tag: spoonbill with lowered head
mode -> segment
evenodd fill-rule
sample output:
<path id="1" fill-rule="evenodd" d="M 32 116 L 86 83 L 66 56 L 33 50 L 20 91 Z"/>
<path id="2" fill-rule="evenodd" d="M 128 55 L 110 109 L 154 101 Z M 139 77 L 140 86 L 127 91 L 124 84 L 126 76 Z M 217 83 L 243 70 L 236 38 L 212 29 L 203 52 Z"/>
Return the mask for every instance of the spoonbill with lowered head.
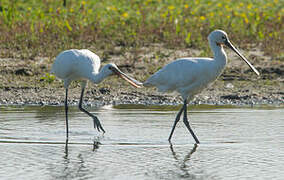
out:
<path id="1" fill-rule="evenodd" d="M 170 142 L 177 123 L 180 119 L 181 114 L 184 112 L 183 121 L 185 125 L 193 137 L 197 144 L 200 142 L 197 137 L 194 133 L 189 124 L 187 116 L 187 104 L 189 100 L 203 89 L 209 84 L 217 79 L 217 77 L 221 74 L 227 63 L 227 57 L 225 52 L 223 48 L 223 45 L 227 46 L 240 56 L 257 75 L 259 75 L 259 73 L 253 66 L 232 44 L 229 40 L 228 36 L 225 31 L 219 30 L 215 30 L 209 34 L 208 38 L 210 47 L 214 55 L 214 58 L 196 57 L 184 58 L 178 59 L 168 64 L 151 76 L 143 83 L 140 82 L 136 85 L 141 86 L 150 87 L 152 86 L 157 87 L 160 92 L 176 91 L 182 96 L 183 100 L 183 106 L 178 113 L 174 122 L 170 135 L 168 139 Z"/>
<path id="2" fill-rule="evenodd" d="M 94 126 L 99 131 L 101 130 L 105 132 L 98 118 L 83 108 L 82 105 L 83 97 L 85 88 L 88 80 L 96 84 L 100 83 L 102 81 L 107 77 L 115 74 L 129 82 L 129 83 L 135 87 L 138 87 L 136 80 L 128 76 L 120 70 L 116 65 L 111 63 L 106 65 L 99 71 L 100 65 L 100 59 L 97 55 L 90 51 L 86 49 L 80 49 L 82 50 L 74 49 L 70 49 L 72 50 L 67 50 L 60 53 L 56 58 L 52 66 L 51 73 L 54 73 L 56 76 L 64 81 L 64 86 L 66 90 L 65 105 L 66 127 L 66 136 L 68 140 L 69 131 L 68 126 L 68 102 L 67 104 L 68 96 L 68 88 L 72 80 L 81 80 L 81 85 L 82 89 L 79 104 L 79 108 L 80 110 L 93 118 Z"/>

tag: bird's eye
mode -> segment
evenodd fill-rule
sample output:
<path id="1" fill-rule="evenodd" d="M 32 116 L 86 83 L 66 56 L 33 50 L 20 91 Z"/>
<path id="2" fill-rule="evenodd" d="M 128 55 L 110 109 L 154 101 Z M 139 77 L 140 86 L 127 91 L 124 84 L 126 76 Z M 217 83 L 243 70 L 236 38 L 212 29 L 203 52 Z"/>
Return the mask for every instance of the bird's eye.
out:
<path id="1" fill-rule="evenodd" d="M 221 39 L 226 40 L 226 37 L 224 36 L 221 37 L 223 38 Z"/>

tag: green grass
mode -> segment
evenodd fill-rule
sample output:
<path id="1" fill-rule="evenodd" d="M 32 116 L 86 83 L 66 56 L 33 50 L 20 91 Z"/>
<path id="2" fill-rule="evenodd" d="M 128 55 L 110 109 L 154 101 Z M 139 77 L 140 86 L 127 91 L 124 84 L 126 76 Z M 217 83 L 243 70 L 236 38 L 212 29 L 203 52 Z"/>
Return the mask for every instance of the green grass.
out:
<path id="1" fill-rule="evenodd" d="M 259 44 L 265 52 L 272 56 L 277 56 L 283 49 L 283 42 L 284 32 L 283 30 L 284 0 L 243 0 L 239 1 L 227 0 L 199 0 L 195 1 L 179 0 L 127 0 L 123 1 L 109 0 L 87 0 L 83 1 L 73 0 L 67 0 L 67 6 L 63 8 L 63 0 L 2 0 L 0 3 L 0 57 L 19 57 L 25 59 L 32 59 L 36 56 L 43 56 L 54 57 L 62 50 L 70 48 L 87 48 L 94 47 L 101 50 L 111 50 L 116 46 L 136 48 L 142 47 L 152 43 L 160 43 L 165 46 L 174 48 L 189 47 L 204 49 L 205 55 L 210 53 L 206 38 L 211 31 L 217 28 L 225 30 L 229 35 L 233 42 L 243 47 L 249 44 Z"/>

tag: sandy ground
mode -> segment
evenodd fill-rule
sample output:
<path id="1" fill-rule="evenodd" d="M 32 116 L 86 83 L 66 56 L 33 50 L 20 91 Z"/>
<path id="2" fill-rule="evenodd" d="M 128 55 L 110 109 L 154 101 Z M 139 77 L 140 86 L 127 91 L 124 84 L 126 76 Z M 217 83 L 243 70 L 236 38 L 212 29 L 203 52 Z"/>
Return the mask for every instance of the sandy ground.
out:
<path id="1" fill-rule="evenodd" d="M 195 97 L 190 103 L 195 104 L 234 105 L 264 105 L 282 106 L 284 103 L 284 60 L 280 58 L 269 57 L 264 54 L 256 47 L 252 46 L 250 51 L 241 51 L 254 65 L 260 71 L 261 76 L 256 76 L 242 60 L 228 49 L 226 49 L 229 60 L 226 68 L 221 76 L 211 85 Z M 28 104 L 43 105 L 63 105 L 65 96 L 65 93 L 62 82 L 58 80 L 49 83 L 46 75 L 49 71 L 54 57 L 35 57 L 34 59 L 24 60 L 20 57 L 16 58 L 0 58 L 0 104 L 4 105 L 9 104 L 17 104 L 24 105 Z M 154 105 L 175 105 L 183 103 L 180 96 L 174 93 L 164 94 L 159 93 L 153 88 L 146 89 L 146 88 L 137 89 L 130 87 L 127 83 L 120 79 L 111 77 L 107 79 L 102 83 L 98 85 L 89 83 L 85 93 L 84 104 L 89 105 L 100 106 L 104 105 L 131 104 Z M 189 57 L 202 56 L 202 52 L 194 49 L 173 50 L 163 48 L 157 44 L 152 46 L 121 54 L 119 47 L 112 52 L 107 53 L 90 48 L 103 58 L 103 65 L 110 62 L 114 62 L 125 72 L 133 77 L 142 81 L 158 70 L 157 69 L 174 60 L 181 57 Z M 74 105 L 78 104 L 81 89 L 79 82 L 74 82 L 70 88 L 69 99 L 69 103 Z"/>

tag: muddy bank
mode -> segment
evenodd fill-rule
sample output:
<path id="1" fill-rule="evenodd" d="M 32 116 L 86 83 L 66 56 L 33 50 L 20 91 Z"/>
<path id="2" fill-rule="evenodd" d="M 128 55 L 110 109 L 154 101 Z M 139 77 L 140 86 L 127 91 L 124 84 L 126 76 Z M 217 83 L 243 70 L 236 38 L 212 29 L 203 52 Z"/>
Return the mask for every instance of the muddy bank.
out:
<path id="1" fill-rule="evenodd" d="M 211 85 L 198 95 L 190 103 L 195 104 L 234 105 L 257 105 L 261 104 L 274 105 L 283 105 L 284 101 L 284 57 L 270 57 L 264 55 L 256 46 L 249 51 L 243 53 L 254 65 L 260 71 L 261 76 L 257 76 L 235 55 L 226 48 L 229 60 L 226 68 L 221 76 Z M 31 104 L 40 105 L 63 105 L 65 96 L 62 82 L 56 79 L 52 79 L 48 73 L 54 57 L 36 57 L 27 61 L 20 58 L 4 58 L 0 59 L 0 104 L 4 105 L 9 104 L 14 104 L 27 105 Z M 167 94 L 158 93 L 154 88 L 146 89 L 145 88 L 137 89 L 131 87 L 126 83 L 116 77 L 107 78 L 102 84 L 96 85 L 89 83 L 85 93 L 84 104 L 89 105 L 100 106 L 105 105 L 128 104 L 161 105 L 177 105 L 183 103 L 179 95 L 171 93 Z M 133 53 L 120 54 L 119 46 L 115 52 L 108 53 L 97 50 L 92 50 L 102 57 L 102 64 L 113 62 L 119 66 L 123 71 L 141 81 L 143 81 L 161 67 L 170 62 L 180 57 L 202 56 L 202 52 L 194 49 L 173 50 L 154 45 L 153 46 L 137 50 Z M 73 105 L 78 104 L 80 93 L 80 86 L 79 82 L 73 82 L 70 88 L 69 99 L 69 103 Z"/>
<path id="2" fill-rule="evenodd" d="M 284 92 L 279 89 L 269 89 L 256 87 L 251 89 L 248 87 L 245 89 L 238 89 L 234 88 L 234 82 L 223 83 L 221 82 L 215 82 L 216 84 L 211 86 L 196 96 L 189 104 L 229 105 L 243 105 L 248 106 L 261 105 L 284 106 Z M 84 101 L 84 105 L 95 106 L 113 105 L 124 104 L 160 105 L 177 105 L 182 104 L 182 100 L 179 95 L 174 93 L 168 94 L 162 94 L 157 92 L 153 89 L 149 90 L 137 89 L 123 89 L 118 91 L 114 88 L 100 88 L 90 86 L 85 94 Z M 59 88 L 39 88 L 27 87 L 23 88 L 19 87 L 5 87 L 0 89 L 1 98 L 0 103 L 2 105 L 45 105 L 64 105 L 64 100 L 65 96 L 63 87 Z M 75 87 L 69 90 L 69 105 L 78 105 L 81 87 Z M 222 85 L 222 87 L 217 87 L 217 84 Z"/>

